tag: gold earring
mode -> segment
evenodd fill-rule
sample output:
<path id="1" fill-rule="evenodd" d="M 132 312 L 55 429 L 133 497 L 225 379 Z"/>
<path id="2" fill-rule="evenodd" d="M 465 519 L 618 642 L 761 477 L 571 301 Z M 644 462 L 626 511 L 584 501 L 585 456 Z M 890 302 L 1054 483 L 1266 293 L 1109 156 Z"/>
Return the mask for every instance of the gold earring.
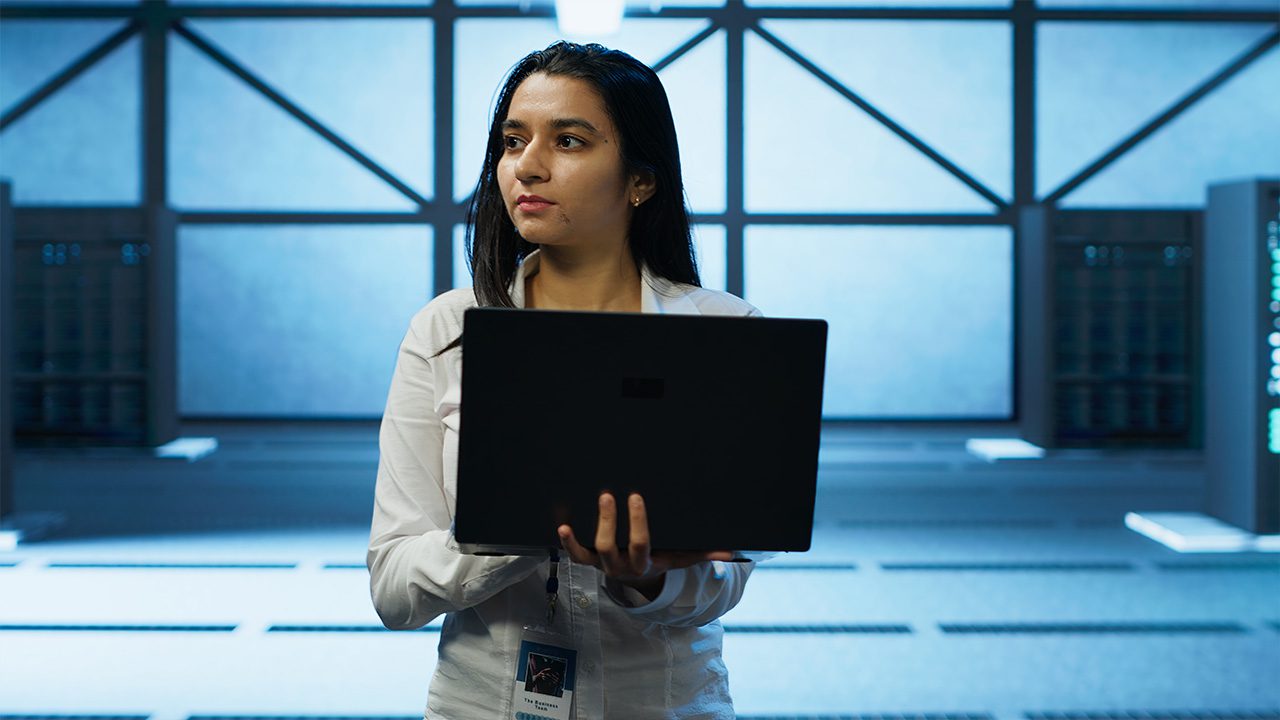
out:
<path id="1" fill-rule="evenodd" d="M 634 206 L 638 208 L 641 203 L 640 198 L 636 196 L 633 201 Z"/>

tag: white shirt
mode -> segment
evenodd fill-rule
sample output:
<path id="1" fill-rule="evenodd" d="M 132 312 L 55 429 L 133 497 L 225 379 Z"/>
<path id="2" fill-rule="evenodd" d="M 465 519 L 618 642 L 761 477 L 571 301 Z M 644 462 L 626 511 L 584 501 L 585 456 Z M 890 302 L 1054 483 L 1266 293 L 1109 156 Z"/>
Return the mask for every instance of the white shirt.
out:
<path id="1" fill-rule="evenodd" d="M 380 457 L 368 558 L 374 607 L 387 628 L 416 629 L 445 613 L 435 674 L 431 682 L 425 717 L 453 720 L 510 718 L 516 656 L 523 626 L 541 624 L 545 617 L 548 560 L 544 557 L 479 557 L 460 553 L 450 531 L 455 509 L 462 359 L 460 348 L 434 356 L 462 333 L 463 311 L 477 304 L 471 288 L 442 293 L 414 316 L 400 349 L 380 432 Z M 652 603 L 633 589 L 605 583 L 602 572 L 563 559 L 559 568 L 560 587 L 555 629 L 570 638 L 579 655 L 573 706 L 575 718 L 734 718 L 721 651 L 723 630 L 717 618 L 737 605 L 753 563 L 706 563 L 668 572 L 662 592 Z M 754 307 L 731 294 L 668 282 L 642 269 L 642 313 L 761 315 Z M 512 287 L 513 303 L 523 308 L 525 279 L 537 272 L 539 257 L 534 251 L 521 264 Z"/>

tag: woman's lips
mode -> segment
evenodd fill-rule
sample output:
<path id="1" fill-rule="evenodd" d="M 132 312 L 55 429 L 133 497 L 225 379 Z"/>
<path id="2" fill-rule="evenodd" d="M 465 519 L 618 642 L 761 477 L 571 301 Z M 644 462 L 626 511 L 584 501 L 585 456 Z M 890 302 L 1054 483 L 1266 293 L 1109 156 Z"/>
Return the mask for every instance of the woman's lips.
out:
<path id="1" fill-rule="evenodd" d="M 538 212 L 547 209 L 556 203 L 538 196 L 521 196 L 517 198 L 516 207 L 525 212 Z"/>

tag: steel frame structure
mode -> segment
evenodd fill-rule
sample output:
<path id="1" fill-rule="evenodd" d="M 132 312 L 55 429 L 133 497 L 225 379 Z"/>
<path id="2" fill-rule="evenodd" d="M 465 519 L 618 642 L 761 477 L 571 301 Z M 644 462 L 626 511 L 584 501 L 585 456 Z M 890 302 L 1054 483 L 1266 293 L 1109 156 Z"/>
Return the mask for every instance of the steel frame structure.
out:
<path id="1" fill-rule="evenodd" d="M 744 229 L 749 224 L 872 225 L 998 225 L 1016 230 L 1020 210 L 1041 203 L 1053 205 L 1280 44 L 1280 14 L 1266 11 L 1209 9 L 1067 9 L 1038 7 L 1032 0 L 1016 0 L 1004 8 L 861 7 L 857 8 L 747 7 L 742 0 L 727 0 L 723 6 L 699 8 L 628 9 L 628 17 L 706 19 L 710 24 L 653 65 L 660 71 L 721 30 L 726 33 L 726 207 L 722 213 L 694 213 L 693 222 L 720 224 L 726 228 L 726 289 L 741 296 L 744 289 Z M 57 6 L 11 3 L 0 6 L 0 20 L 113 18 L 129 21 L 122 29 L 96 45 L 0 115 L 1 132 L 134 36 L 142 37 L 142 202 L 151 207 L 167 207 L 167 34 L 179 36 L 413 202 L 417 209 L 410 212 L 259 212 L 188 210 L 178 212 L 178 223 L 203 224 L 421 224 L 434 228 L 433 287 L 435 295 L 454 286 L 452 228 L 464 220 L 466 201 L 454 201 L 454 24 L 462 18 L 553 17 L 551 3 L 516 6 L 459 6 L 452 0 L 436 0 L 429 6 L 275 4 L 271 5 L 184 5 L 163 0 L 143 0 L 138 4 Z M 995 213 L 755 213 L 744 208 L 744 46 L 746 33 L 754 33 L 995 206 Z M 957 164 L 761 25 L 767 19 L 1000 21 L 1012 26 L 1012 199 L 1003 198 Z M 423 196 L 185 22 L 202 18 L 413 18 L 433 20 L 434 86 L 434 191 L 431 198 Z M 1273 26 L 1270 33 L 1054 189 L 1037 197 L 1035 190 L 1035 119 L 1036 27 L 1041 22 L 1109 22 L 1259 23 Z"/>

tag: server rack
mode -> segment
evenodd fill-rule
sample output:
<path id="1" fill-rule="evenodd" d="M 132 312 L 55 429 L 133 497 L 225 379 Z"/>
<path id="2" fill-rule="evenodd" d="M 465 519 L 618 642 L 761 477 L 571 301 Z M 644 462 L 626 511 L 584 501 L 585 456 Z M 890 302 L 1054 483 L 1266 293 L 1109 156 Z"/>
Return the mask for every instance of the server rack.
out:
<path id="1" fill-rule="evenodd" d="M 92 444 L 159 445 L 174 439 L 178 430 L 176 394 L 175 221 L 172 211 L 137 208 L 18 208 L 14 212 L 15 264 L 17 268 L 15 303 L 16 346 L 13 409 L 18 442 L 25 444 Z"/>
<path id="2" fill-rule="evenodd" d="M 14 431 L 12 419 L 12 401 L 11 384 L 12 380 L 13 330 L 12 300 L 13 290 L 13 246 L 12 189 L 10 183 L 0 183 L 0 526 L 13 512 L 14 493 L 13 488 L 13 453 Z"/>
<path id="3" fill-rule="evenodd" d="M 1194 446 L 1199 443 L 1199 354 L 1197 256 L 1203 214 L 1197 211 L 1136 211 L 1062 210 L 1042 205 L 1022 210 L 1019 231 L 1019 324 L 1018 343 L 1019 415 L 1024 439 L 1045 447 Z"/>
<path id="4" fill-rule="evenodd" d="M 1204 258 L 1205 302 L 1205 447 L 1209 478 L 1209 512 L 1231 524 L 1258 534 L 1280 533 L 1280 180 L 1271 179 L 1219 184 L 1209 187 Z"/>

